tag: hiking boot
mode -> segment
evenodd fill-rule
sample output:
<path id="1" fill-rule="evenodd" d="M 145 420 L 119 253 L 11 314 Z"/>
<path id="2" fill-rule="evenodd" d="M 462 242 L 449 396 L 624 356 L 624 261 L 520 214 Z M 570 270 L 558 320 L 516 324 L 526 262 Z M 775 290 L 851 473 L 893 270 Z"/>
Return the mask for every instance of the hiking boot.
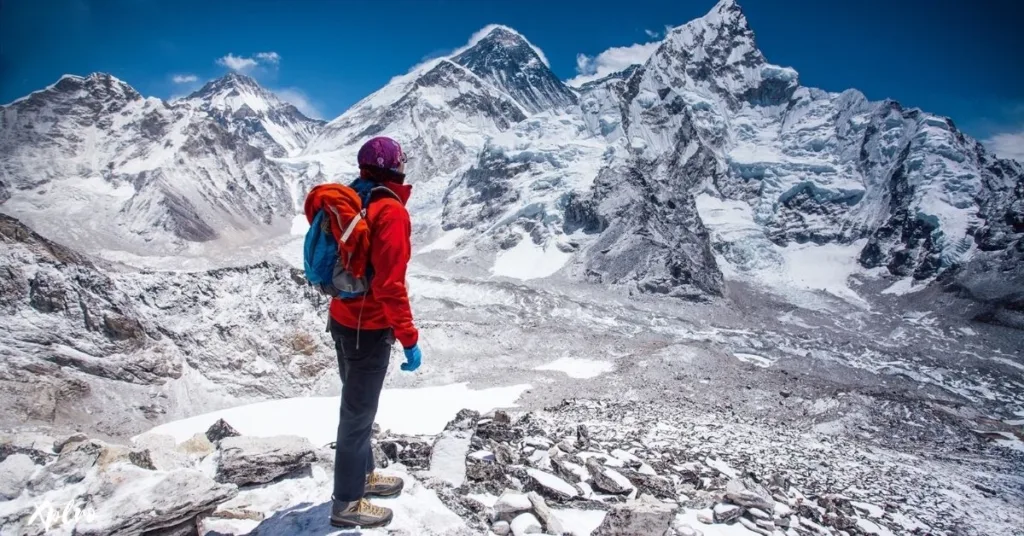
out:
<path id="1" fill-rule="evenodd" d="M 331 525 L 340 528 L 353 528 L 357 527 L 366 528 L 382 527 L 390 523 L 393 517 L 392 510 L 374 505 L 365 499 L 349 502 L 334 500 L 330 520 Z"/>
<path id="2" fill-rule="evenodd" d="M 404 482 L 401 478 L 393 476 L 386 476 L 376 472 L 367 475 L 365 488 L 364 497 L 392 497 L 401 493 L 404 487 Z"/>

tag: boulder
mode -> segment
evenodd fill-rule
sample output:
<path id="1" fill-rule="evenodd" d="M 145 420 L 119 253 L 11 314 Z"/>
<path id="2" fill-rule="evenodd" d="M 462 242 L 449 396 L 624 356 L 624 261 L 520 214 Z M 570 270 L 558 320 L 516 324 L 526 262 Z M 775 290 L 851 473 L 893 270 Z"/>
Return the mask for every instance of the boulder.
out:
<path id="1" fill-rule="evenodd" d="M 545 533 L 549 534 L 560 535 L 569 533 L 559 520 L 555 517 L 543 498 L 535 492 L 528 492 L 527 497 L 532 507 L 533 511 L 542 523 Z"/>
<path id="2" fill-rule="evenodd" d="M 31 477 L 38 467 L 29 455 L 20 453 L 16 453 L 9 456 L 2 462 L 0 462 L 0 500 L 10 500 L 16 498 L 25 488 Z"/>
<path id="3" fill-rule="evenodd" d="M 643 536 L 662 535 L 667 532 L 678 510 L 678 505 L 663 503 L 655 503 L 644 501 L 631 501 L 610 510 L 601 524 L 593 534 L 593 536 Z"/>
<path id="4" fill-rule="evenodd" d="M 514 536 L 524 536 L 530 534 L 541 534 L 543 531 L 539 520 L 531 513 L 523 513 L 516 517 L 510 524 L 511 531 Z"/>
<path id="5" fill-rule="evenodd" d="M 232 437 L 239 437 L 241 434 L 223 419 L 218 419 L 214 424 L 209 427 L 205 434 L 207 438 L 212 444 L 225 438 Z"/>
<path id="6" fill-rule="evenodd" d="M 88 436 L 83 433 L 76 433 L 60 438 L 59 438 L 53 442 L 53 451 L 59 454 L 65 446 L 74 443 L 79 443 L 88 440 Z"/>
<path id="7" fill-rule="evenodd" d="M 526 494 L 516 492 L 506 491 L 496 501 L 493 508 L 499 519 L 512 519 L 522 512 L 530 511 L 532 507 L 531 501 Z"/>
<path id="8" fill-rule="evenodd" d="M 197 470 L 189 469 L 167 472 L 152 472 L 127 464 L 120 464 L 110 471 L 98 476 L 96 482 L 90 482 L 89 487 L 94 515 L 83 517 L 75 527 L 75 536 L 96 536 L 114 534 L 179 534 L 190 526 L 195 527 L 195 519 L 212 511 L 220 504 L 237 495 L 237 488 L 232 485 L 219 484 Z M 132 483 L 126 487 L 125 482 Z"/>
<path id="9" fill-rule="evenodd" d="M 227 437 L 220 440 L 220 457 L 216 472 L 216 481 L 224 483 L 232 483 L 240 486 L 266 483 L 309 467 L 317 458 L 314 447 L 307 439 L 295 436 L 278 436 L 265 438 L 243 437 Z"/>
<path id="10" fill-rule="evenodd" d="M 132 442 L 135 447 L 148 451 L 153 466 L 158 470 L 172 470 L 182 468 L 188 468 L 194 465 L 187 455 L 177 450 L 174 438 L 170 435 L 146 433 L 135 437 Z"/>
<path id="11" fill-rule="evenodd" d="M 498 536 L 506 536 L 511 532 L 511 528 L 509 522 L 500 520 L 491 525 L 491 532 Z"/>
<path id="12" fill-rule="evenodd" d="M 717 523 L 728 523 L 733 521 L 740 517 L 743 512 L 743 508 L 734 504 L 720 503 L 713 508 L 714 521 Z"/>
<path id="13" fill-rule="evenodd" d="M 672 481 L 666 478 L 655 475 L 646 474 L 630 469 L 622 469 L 618 471 L 625 477 L 641 492 L 649 494 L 661 499 L 676 499 L 678 494 Z"/>
<path id="14" fill-rule="evenodd" d="M 20 432 L 0 437 L 0 462 L 4 461 L 10 455 L 19 453 L 27 455 L 37 464 L 44 464 L 52 461 L 56 454 L 53 450 L 54 438 L 42 434 L 27 432 Z"/>
<path id="15" fill-rule="evenodd" d="M 749 478 L 733 478 L 726 484 L 725 497 L 731 502 L 738 505 L 751 508 L 758 508 L 769 513 L 773 512 L 775 502 L 769 491 L 756 482 Z"/>
<path id="16" fill-rule="evenodd" d="M 536 491 L 547 498 L 559 501 L 569 500 L 579 496 L 579 490 L 575 487 L 559 477 L 547 472 L 538 469 L 530 468 L 526 470 L 530 488 L 529 491 Z"/>
<path id="17" fill-rule="evenodd" d="M 419 438 L 400 437 L 388 437 L 380 440 L 379 445 L 382 451 L 391 462 L 400 463 L 411 469 L 429 469 L 432 452 L 432 444 Z"/>
<path id="18" fill-rule="evenodd" d="M 632 483 L 620 473 L 612 469 L 604 467 L 593 457 L 587 459 L 586 463 L 586 467 L 591 476 L 591 483 L 597 489 L 610 494 L 625 494 L 629 493 L 635 489 Z"/>
<path id="19" fill-rule="evenodd" d="M 176 446 L 175 450 L 183 454 L 196 457 L 201 459 L 214 452 L 214 447 L 206 435 L 197 433 L 192 437 Z"/>

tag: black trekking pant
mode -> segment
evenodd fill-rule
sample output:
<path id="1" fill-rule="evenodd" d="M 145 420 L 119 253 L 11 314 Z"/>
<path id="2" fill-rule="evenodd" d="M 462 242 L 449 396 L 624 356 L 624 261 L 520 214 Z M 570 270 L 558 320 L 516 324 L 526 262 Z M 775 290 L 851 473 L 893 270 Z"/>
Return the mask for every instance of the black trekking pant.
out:
<path id="1" fill-rule="evenodd" d="M 340 411 L 335 454 L 333 499 L 350 502 L 361 499 L 364 493 L 366 476 L 375 469 L 370 439 L 378 405 L 390 358 L 391 349 L 395 340 L 392 329 L 374 330 L 357 330 L 343 326 L 331 319 L 329 327 L 336 349 L 342 385 Z"/>

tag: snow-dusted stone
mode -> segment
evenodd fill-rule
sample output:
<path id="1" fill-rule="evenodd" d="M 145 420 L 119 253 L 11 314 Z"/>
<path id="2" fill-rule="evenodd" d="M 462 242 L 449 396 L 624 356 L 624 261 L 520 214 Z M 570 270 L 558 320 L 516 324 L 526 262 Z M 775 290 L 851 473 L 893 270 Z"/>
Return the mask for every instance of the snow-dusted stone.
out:
<path id="1" fill-rule="evenodd" d="M 770 519 L 772 516 L 760 508 L 752 507 L 747 509 L 747 513 L 754 519 Z"/>
<path id="2" fill-rule="evenodd" d="M 220 504 L 237 495 L 237 489 L 234 485 L 219 484 L 197 470 L 181 470 L 169 472 L 156 472 L 144 470 L 128 464 L 120 464 L 99 477 L 98 481 L 90 483 L 89 488 L 96 513 L 91 520 L 83 519 L 75 528 L 75 534 L 82 536 L 152 533 L 167 534 L 164 530 L 186 525 L 197 517 L 212 511 Z M 122 485 L 128 481 L 132 485 Z"/>
<path id="3" fill-rule="evenodd" d="M 739 517 L 738 521 L 742 526 L 751 531 L 764 536 L 771 536 L 771 531 L 765 529 L 757 525 L 756 523 L 745 517 Z"/>
<path id="4" fill-rule="evenodd" d="M 432 456 L 433 444 L 420 438 L 400 436 L 396 437 L 387 437 L 380 440 L 379 445 L 385 456 L 393 462 L 402 464 L 411 469 L 429 469 Z"/>
<path id="5" fill-rule="evenodd" d="M 526 470 L 527 474 L 530 479 L 534 489 L 547 498 L 560 501 L 574 498 L 579 495 L 579 491 L 575 487 L 559 477 L 547 472 L 532 468 Z"/>
<path id="6" fill-rule="evenodd" d="M 220 441 L 221 453 L 215 477 L 218 482 L 231 483 L 238 485 L 260 484 L 270 482 L 278 478 L 308 467 L 316 460 L 315 449 L 307 439 L 295 436 L 278 436 L 265 438 L 245 437 L 228 437 Z"/>
<path id="7" fill-rule="evenodd" d="M 55 440 L 53 446 L 53 451 L 59 454 L 63 449 L 67 445 L 74 443 L 85 442 L 88 438 L 87 434 L 78 432 Z"/>
<path id="8" fill-rule="evenodd" d="M 430 471 L 431 475 L 448 483 L 453 487 L 459 487 L 463 485 L 467 476 L 466 458 L 469 451 L 473 432 L 457 429 L 447 430 L 438 435 L 434 442 L 431 452 L 430 461 Z M 466 418 L 454 421 L 449 426 L 464 426 L 467 421 L 475 424 L 478 413 L 472 412 L 472 419 Z"/>
<path id="9" fill-rule="evenodd" d="M 53 460 L 56 454 L 53 450 L 54 438 L 45 435 L 31 432 L 25 433 L 18 432 L 0 437 L 0 462 L 12 454 L 19 453 L 28 455 L 37 464 L 43 464 Z"/>
<path id="10" fill-rule="evenodd" d="M 135 447 L 149 451 L 153 466 L 158 470 L 170 470 L 190 467 L 194 464 L 185 453 L 178 451 L 173 437 L 169 435 L 146 433 L 135 437 L 131 442 Z"/>
<path id="11" fill-rule="evenodd" d="M 758 508 L 769 513 L 773 512 L 774 504 L 774 500 L 769 492 L 761 485 L 748 478 L 734 478 L 727 483 L 725 497 L 735 504 L 751 508 Z"/>
<path id="12" fill-rule="evenodd" d="M 671 527 L 675 532 L 675 536 L 703 536 L 703 532 L 693 527 L 682 520 L 681 516 L 677 516 L 673 520 Z"/>
<path id="13" fill-rule="evenodd" d="M 727 523 L 740 517 L 743 513 L 743 509 L 736 505 L 724 503 L 719 503 L 713 507 L 714 519 L 715 523 Z"/>
<path id="14" fill-rule="evenodd" d="M 660 476 L 647 474 L 639 471 L 624 468 L 618 472 L 628 479 L 640 492 L 649 494 L 661 499 L 674 499 L 678 496 L 675 486 L 671 480 Z"/>
<path id="15" fill-rule="evenodd" d="M 713 524 L 714 522 L 713 511 L 706 510 L 702 510 L 697 512 L 696 517 L 699 522 L 706 524 Z"/>
<path id="16" fill-rule="evenodd" d="M 189 439 L 177 445 L 175 448 L 180 453 L 197 457 L 202 458 L 214 452 L 214 446 L 204 434 L 197 433 Z"/>
<path id="17" fill-rule="evenodd" d="M 561 535 L 567 532 L 561 522 L 554 514 L 548 506 L 543 498 L 537 492 L 529 492 L 527 496 L 530 503 L 532 505 L 533 511 L 542 523 L 546 533 L 551 534 Z"/>
<path id="18" fill-rule="evenodd" d="M 239 437 L 241 434 L 223 419 L 218 419 L 215 423 L 210 426 L 205 433 L 208 440 L 212 443 L 216 443 L 221 440 L 228 437 Z"/>
<path id="19" fill-rule="evenodd" d="M 678 510 L 678 505 L 666 503 L 657 503 L 642 501 L 632 501 L 614 508 L 606 515 L 602 523 L 592 536 L 639 536 L 662 535 L 668 530 Z"/>
<path id="20" fill-rule="evenodd" d="M 634 488 L 633 484 L 620 473 L 612 469 L 604 467 L 593 457 L 587 460 L 586 467 L 591 476 L 593 485 L 598 489 L 607 493 L 614 494 L 625 494 L 631 492 Z"/>
<path id="21" fill-rule="evenodd" d="M 501 517 L 508 516 L 509 519 L 522 512 L 531 510 L 532 506 L 531 502 L 525 493 L 507 491 L 498 498 L 493 507 L 496 513 Z"/>
<path id="22" fill-rule="evenodd" d="M 0 462 L 0 500 L 9 500 L 14 498 L 21 494 L 32 475 L 36 471 L 37 467 L 30 456 L 20 453 L 16 453 L 9 456 L 2 462 Z"/>
<path id="23" fill-rule="evenodd" d="M 514 536 L 524 536 L 528 534 L 541 534 L 543 531 L 542 527 L 538 519 L 531 513 L 523 513 L 516 517 L 510 524 L 511 531 Z"/>
<path id="24" fill-rule="evenodd" d="M 491 526 L 491 532 L 498 536 L 506 536 L 511 532 L 511 528 L 509 522 L 503 520 L 499 520 Z"/>

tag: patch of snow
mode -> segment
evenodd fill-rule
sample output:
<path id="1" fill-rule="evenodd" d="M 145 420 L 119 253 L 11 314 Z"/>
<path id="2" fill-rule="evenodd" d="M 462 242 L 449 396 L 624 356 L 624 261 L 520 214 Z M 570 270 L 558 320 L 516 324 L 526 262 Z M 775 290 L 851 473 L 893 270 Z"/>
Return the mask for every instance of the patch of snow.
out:
<path id="1" fill-rule="evenodd" d="M 575 497 L 579 495 L 579 491 L 572 485 L 560 478 L 547 472 L 532 468 L 528 468 L 527 473 L 543 486 L 556 490 L 570 497 Z"/>
<path id="2" fill-rule="evenodd" d="M 417 251 L 418 255 L 432 251 L 443 250 L 450 250 L 455 249 L 460 239 L 471 232 L 466 229 L 458 228 L 445 232 L 437 239 Z"/>
<path id="3" fill-rule="evenodd" d="M 494 275 L 524 280 L 543 278 L 552 275 L 564 266 L 572 258 L 572 253 L 562 252 L 552 241 L 545 245 L 539 245 L 534 243 L 528 234 L 524 234 L 517 245 L 498 254 L 492 269 Z"/>
<path id="4" fill-rule="evenodd" d="M 552 508 L 552 513 L 555 517 L 572 536 L 590 536 L 601 524 L 606 516 L 606 512 L 599 510 L 567 509 L 556 509 Z"/>
<path id="5" fill-rule="evenodd" d="M 769 368 L 774 362 L 774 360 L 756 354 L 740 353 L 733 353 L 733 356 L 744 362 L 750 363 L 763 368 Z"/>
<path id="6" fill-rule="evenodd" d="M 708 525 L 704 524 L 698 520 L 697 514 L 703 511 L 693 509 L 684 509 L 681 513 L 677 515 L 673 523 L 674 526 L 688 525 L 692 528 L 699 530 L 706 536 L 759 536 L 754 532 L 749 530 L 739 523 L 729 524 L 714 524 Z M 705 516 L 712 516 L 711 509 L 703 510 Z"/>
<path id="7" fill-rule="evenodd" d="M 563 357 L 552 362 L 536 367 L 535 370 L 546 371 L 555 371 L 562 372 L 572 378 L 583 379 L 590 379 L 612 371 L 615 368 L 613 363 L 582 358 Z"/>
<path id="8" fill-rule="evenodd" d="M 901 296 L 917 292 L 927 287 L 933 279 L 929 279 L 924 281 L 918 281 L 911 277 L 907 277 L 897 281 L 882 291 L 881 293 Z"/>
<path id="9" fill-rule="evenodd" d="M 212 412 L 160 425 L 152 429 L 151 433 L 172 435 L 178 443 L 204 431 L 221 417 L 244 435 L 255 436 L 295 435 L 308 438 L 314 445 L 325 445 L 335 440 L 339 409 L 339 397 L 302 397 L 261 402 Z M 398 433 L 414 435 L 433 435 L 441 432 L 449 420 L 460 410 L 466 408 L 484 412 L 497 408 L 514 406 L 516 401 L 530 385 L 520 385 L 473 390 L 463 383 L 442 386 L 406 389 L 386 389 L 382 392 L 376 422 L 384 429 Z"/>

